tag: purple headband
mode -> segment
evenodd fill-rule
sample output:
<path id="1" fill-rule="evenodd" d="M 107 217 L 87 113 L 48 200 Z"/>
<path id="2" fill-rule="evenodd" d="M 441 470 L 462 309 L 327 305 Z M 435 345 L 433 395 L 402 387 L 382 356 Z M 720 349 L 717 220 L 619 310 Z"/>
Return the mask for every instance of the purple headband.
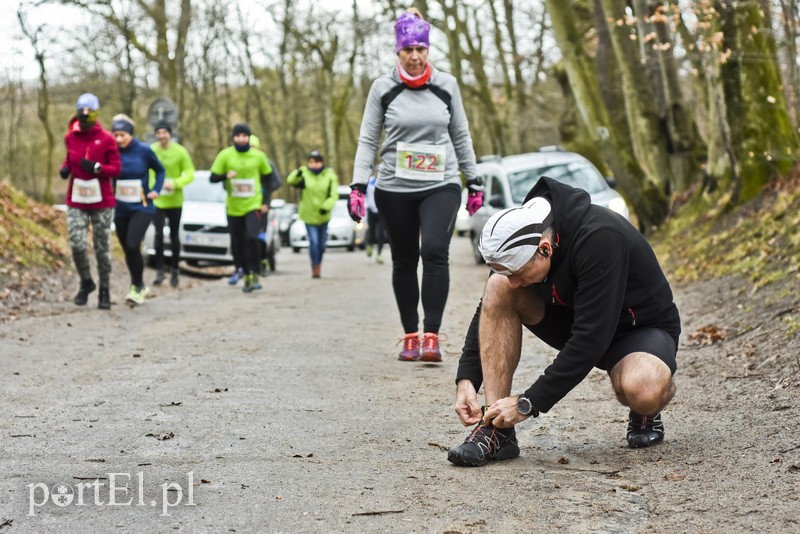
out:
<path id="1" fill-rule="evenodd" d="M 403 12 L 395 23 L 396 47 L 396 53 L 405 47 L 414 46 L 423 46 L 429 49 L 429 36 L 430 24 L 417 16 L 409 12 Z"/>

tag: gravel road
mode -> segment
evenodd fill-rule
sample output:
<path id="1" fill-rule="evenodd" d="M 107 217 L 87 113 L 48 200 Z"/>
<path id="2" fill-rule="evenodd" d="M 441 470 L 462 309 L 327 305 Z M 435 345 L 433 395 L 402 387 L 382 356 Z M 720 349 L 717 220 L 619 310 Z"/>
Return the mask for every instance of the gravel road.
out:
<path id="1" fill-rule="evenodd" d="M 453 414 L 454 375 L 462 340 L 480 295 L 486 271 L 474 264 L 467 239 L 454 237 L 451 253 L 451 293 L 442 330 L 449 336 L 442 365 L 397 362 L 401 331 L 390 285 L 390 265 L 377 265 L 360 252 L 329 251 L 323 265 L 323 279 L 312 281 L 306 253 L 279 252 L 278 271 L 266 279 L 263 291 L 247 296 L 222 280 L 198 281 L 179 291 L 161 287 L 138 309 L 116 304 L 110 313 L 59 302 L 50 315 L 23 317 L 0 325 L 0 533 L 29 532 L 478 532 L 800 532 L 800 444 L 797 383 L 776 380 L 782 366 L 796 365 L 788 348 L 763 367 L 744 372 L 743 352 L 757 340 L 758 330 L 719 343 L 699 346 L 684 338 L 679 356 L 678 395 L 665 413 L 666 443 L 648 450 L 628 450 L 624 441 L 627 411 L 615 402 L 607 377 L 597 370 L 551 412 L 518 427 L 521 458 L 477 469 L 456 468 L 446 461 L 446 449 L 463 441 L 468 432 Z M 709 308 L 710 298 L 726 288 L 692 286 L 675 290 L 688 334 L 716 319 L 743 333 L 747 316 L 735 303 L 747 294 L 733 294 L 729 315 Z M 515 389 L 525 389 L 555 354 L 527 334 Z"/>

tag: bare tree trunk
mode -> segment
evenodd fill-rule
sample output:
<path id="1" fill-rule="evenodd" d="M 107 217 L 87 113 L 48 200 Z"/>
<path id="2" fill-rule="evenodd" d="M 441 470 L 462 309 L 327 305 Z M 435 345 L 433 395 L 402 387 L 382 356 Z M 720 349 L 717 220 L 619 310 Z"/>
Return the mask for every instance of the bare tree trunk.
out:
<path id="1" fill-rule="evenodd" d="M 49 112 L 50 104 L 47 75 L 45 63 L 46 53 L 45 46 L 41 41 L 41 34 L 44 28 L 40 26 L 34 30 L 28 27 L 23 13 L 21 10 L 16 13 L 23 33 L 28 39 L 34 50 L 35 59 L 39 68 L 39 81 L 37 95 L 37 116 L 45 132 L 47 143 L 45 166 L 44 172 L 45 178 L 44 190 L 41 199 L 48 203 L 53 203 L 52 182 L 52 177 L 55 172 L 53 165 L 53 158 L 55 141 L 53 132 L 49 124 Z M 33 192 L 38 191 L 38 180 L 36 174 L 36 170 L 32 168 L 31 176 L 33 177 Z M 31 158 L 32 166 L 34 158 Z"/>
<path id="2" fill-rule="evenodd" d="M 600 90 L 592 58 L 588 56 L 584 47 L 585 36 L 579 32 L 573 3 L 562 0 L 547 0 L 547 7 L 551 19 L 553 32 L 563 55 L 563 61 L 572 93 L 575 97 L 575 104 L 583 123 L 606 160 L 613 170 L 621 188 L 634 207 L 642 229 L 648 230 L 662 221 L 666 213 L 666 202 L 662 191 L 651 186 L 637 160 L 632 155 L 628 145 L 613 126 L 600 95 Z"/>
<path id="3" fill-rule="evenodd" d="M 61 3 L 75 6 L 99 17 L 112 27 L 119 31 L 125 39 L 151 62 L 157 65 L 161 88 L 171 98 L 180 104 L 182 100 L 178 85 L 182 85 L 185 72 L 186 44 L 192 18 L 192 0 L 182 0 L 177 24 L 171 28 L 172 15 L 167 12 L 167 0 L 135 0 L 135 3 L 152 24 L 155 41 L 155 47 L 148 46 L 147 40 L 142 40 L 136 29 L 127 24 L 125 16 L 118 13 L 115 3 L 108 0 L 60 0 Z M 128 7 L 131 3 L 123 2 L 123 7 Z M 174 41 L 174 47 L 170 48 L 170 40 Z"/>
<path id="4" fill-rule="evenodd" d="M 460 87 L 471 92 L 483 109 L 483 114 L 488 126 L 486 130 L 490 138 L 493 151 L 497 154 L 506 154 L 507 124 L 498 110 L 492 94 L 490 81 L 486 71 L 482 39 L 479 33 L 472 35 L 469 30 L 467 19 L 470 15 L 477 18 L 476 11 L 465 8 L 460 12 L 458 2 L 448 6 L 447 0 L 437 0 L 444 13 L 443 30 L 447 35 L 450 46 L 451 64 Z M 472 72 L 476 79 L 474 86 L 468 86 L 464 82 L 460 58 L 466 59 L 472 67 Z M 462 48 L 461 43 L 466 43 L 466 49 Z"/>
<path id="5" fill-rule="evenodd" d="M 634 0 L 641 53 L 646 62 L 656 96 L 660 118 L 667 143 L 667 149 L 672 171 L 671 176 L 674 181 L 670 186 L 670 190 L 674 192 L 682 191 L 688 188 L 699 169 L 699 164 L 694 154 L 696 145 L 699 141 L 695 125 L 685 108 L 676 65 L 673 54 L 675 47 L 664 3 L 660 1 L 646 0 Z"/>
<path id="6" fill-rule="evenodd" d="M 800 73 L 797 62 L 799 53 L 797 44 L 798 38 L 798 26 L 799 22 L 798 4 L 797 0 L 780 0 L 781 7 L 783 15 L 785 37 L 787 72 L 788 83 L 785 84 L 788 105 L 793 117 L 793 122 L 796 132 L 800 127 Z"/>
<path id="7" fill-rule="evenodd" d="M 609 26 L 609 31 L 616 61 L 620 68 L 622 87 L 633 152 L 645 172 L 646 180 L 651 184 L 642 184 L 645 189 L 652 189 L 660 192 L 663 212 L 665 215 L 671 184 L 675 182 L 672 177 L 664 134 L 651 84 L 646 71 L 641 68 L 641 60 L 637 46 L 631 37 L 636 35 L 627 23 L 619 24 L 615 21 L 625 20 L 626 0 L 601 0 Z"/>
<path id="8" fill-rule="evenodd" d="M 766 182 L 786 173 L 793 165 L 798 144 L 797 133 L 793 130 L 781 88 L 782 83 L 779 70 L 774 58 L 775 48 L 770 29 L 765 27 L 764 16 L 758 5 L 745 3 L 735 6 L 719 0 L 714 7 L 721 17 L 721 28 L 724 36 L 723 47 L 734 51 L 722 66 L 728 118 L 731 129 L 732 144 L 741 166 L 741 175 L 732 185 L 731 205 L 736 205 L 755 196 Z M 758 62 L 746 61 L 749 57 L 761 58 Z"/>
<path id="9" fill-rule="evenodd" d="M 0 113 L 6 118 L 5 125 L 5 136 L 3 147 L 5 154 L 2 163 L 7 174 L 10 184 L 19 188 L 23 182 L 19 168 L 19 135 L 22 130 L 21 126 L 25 104 L 24 99 L 24 91 L 22 82 L 9 80 L 7 93 L 3 99 Z"/>

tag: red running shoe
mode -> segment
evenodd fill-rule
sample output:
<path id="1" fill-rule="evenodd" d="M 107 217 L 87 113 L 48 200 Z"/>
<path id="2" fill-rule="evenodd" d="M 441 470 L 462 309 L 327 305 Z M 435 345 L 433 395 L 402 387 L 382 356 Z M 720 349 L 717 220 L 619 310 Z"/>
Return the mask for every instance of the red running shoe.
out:
<path id="1" fill-rule="evenodd" d="M 407 334 L 400 340 L 403 344 L 403 349 L 399 355 L 398 360 L 403 361 L 418 361 L 420 358 L 420 339 L 417 331 L 414 333 Z"/>
<path id="2" fill-rule="evenodd" d="M 427 362 L 442 362 L 442 357 L 439 345 L 439 334 L 437 333 L 425 332 L 423 340 L 420 361 Z"/>

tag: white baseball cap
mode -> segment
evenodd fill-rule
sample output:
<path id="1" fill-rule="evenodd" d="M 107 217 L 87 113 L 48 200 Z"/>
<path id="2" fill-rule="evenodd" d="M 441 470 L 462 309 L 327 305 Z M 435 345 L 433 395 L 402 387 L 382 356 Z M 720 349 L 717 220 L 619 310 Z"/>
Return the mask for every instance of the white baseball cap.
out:
<path id="1" fill-rule="evenodd" d="M 489 218 L 483 228 L 478 246 L 479 250 L 487 264 L 494 264 L 504 267 L 503 271 L 497 270 L 499 274 L 510 274 L 519 270 L 534 256 L 538 247 L 543 231 L 553 224 L 552 211 L 550 202 L 542 197 L 535 197 L 519 207 L 507 208 L 496 213 Z"/>

